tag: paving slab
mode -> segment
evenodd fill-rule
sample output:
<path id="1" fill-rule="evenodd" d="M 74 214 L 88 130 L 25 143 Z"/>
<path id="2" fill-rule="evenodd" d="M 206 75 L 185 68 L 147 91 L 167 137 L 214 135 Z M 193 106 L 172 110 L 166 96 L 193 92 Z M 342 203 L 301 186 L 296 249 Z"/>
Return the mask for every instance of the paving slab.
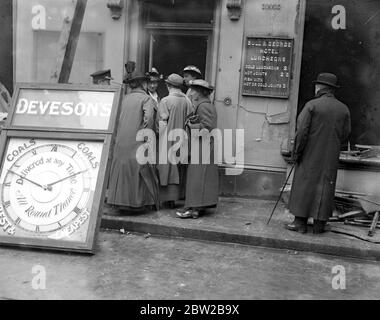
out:
<path id="1" fill-rule="evenodd" d="M 373 243 L 358 239 L 359 236 L 366 240 L 380 242 L 380 238 L 378 234 L 373 238 L 366 237 L 367 228 L 345 226 L 341 224 L 334 223 L 329 225 L 329 231 L 320 235 L 314 235 L 310 227 L 307 234 L 296 233 L 285 229 L 284 224 L 292 221 L 293 217 L 285 209 L 284 203 L 280 203 L 269 225 L 267 225 L 267 221 L 275 202 L 266 200 L 238 199 L 221 198 L 217 209 L 210 210 L 198 219 L 180 219 L 175 216 L 176 209 L 166 209 L 156 212 L 134 213 L 125 213 L 119 216 L 108 215 L 112 211 L 110 207 L 105 206 L 101 226 L 105 229 L 119 230 L 121 232 L 134 232 L 192 239 L 242 244 L 255 246 L 312 252 L 340 256 L 372 260 L 380 260 L 380 244 Z M 352 237 L 341 233 L 353 233 Z"/>

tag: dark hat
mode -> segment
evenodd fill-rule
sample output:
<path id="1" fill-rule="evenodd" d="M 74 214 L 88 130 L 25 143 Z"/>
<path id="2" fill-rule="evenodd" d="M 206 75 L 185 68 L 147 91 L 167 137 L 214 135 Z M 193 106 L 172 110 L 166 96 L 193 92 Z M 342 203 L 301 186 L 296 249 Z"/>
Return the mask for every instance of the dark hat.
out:
<path id="1" fill-rule="evenodd" d="M 162 74 L 161 77 L 157 69 L 153 67 L 152 67 L 148 73 L 150 77 L 150 80 L 148 81 L 153 82 L 160 81 L 161 78 L 162 80 Z"/>
<path id="2" fill-rule="evenodd" d="M 317 78 L 317 80 L 314 80 L 313 83 L 317 83 L 327 85 L 335 88 L 339 88 L 340 86 L 337 85 L 337 80 L 338 82 L 337 76 L 331 73 L 320 73 Z"/>
<path id="3" fill-rule="evenodd" d="M 100 70 L 95 72 L 90 75 L 93 79 L 93 83 L 94 81 L 95 83 L 101 80 L 113 80 L 113 78 L 111 76 L 111 70 L 109 69 L 105 70 Z"/>
<path id="4" fill-rule="evenodd" d="M 174 74 L 169 75 L 165 82 L 175 87 L 181 87 L 183 84 L 184 79 L 180 76 L 180 75 L 172 73 Z"/>
<path id="5" fill-rule="evenodd" d="M 140 80 L 144 80 L 148 81 L 149 79 L 150 78 L 148 73 L 143 73 L 138 71 L 134 71 L 131 75 L 123 80 L 124 81 L 122 82 L 127 84 L 133 81 Z"/>
<path id="6" fill-rule="evenodd" d="M 154 67 L 152 67 L 148 73 L 150 74 L 148 75 L 155 76 L 159 76 L 159 74 L 158 70 Z"/>
<path id="7" fill-rule="evenodd" d="M 206 89 L 210 91 L 213 91 L 214 89 L 214 87 L 210 85 L 207 81 L 200 79 L 196 79 L 198 80 L 191 80 L 189 83 L 190 87 L 200 87 Z"/>
<path id="8" fill-rule="evenodd" d="M 199 68 L 193 65 L 189 65 L 187 66 L 183 69 L 183 73 L 188 72 L 192 72 L 198 74 L 200 76 L 202 76 L 202 73 Z"/>

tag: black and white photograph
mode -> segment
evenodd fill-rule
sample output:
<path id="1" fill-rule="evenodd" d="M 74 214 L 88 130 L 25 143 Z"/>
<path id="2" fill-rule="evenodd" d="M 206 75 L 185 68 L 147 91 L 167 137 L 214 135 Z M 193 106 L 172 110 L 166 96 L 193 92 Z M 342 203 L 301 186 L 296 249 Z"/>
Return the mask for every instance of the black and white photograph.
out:
<path id="1" fill-rule="evenodd" d="M 0 0 L 0 299 L 0 303 L 18 300 L 104 300 L 134 302 L 125 306 L 132 319 L 200 318 L 237 319 L 252 313 L 251 300 L 379 300 L 380 293 L 380 0 Z"/>

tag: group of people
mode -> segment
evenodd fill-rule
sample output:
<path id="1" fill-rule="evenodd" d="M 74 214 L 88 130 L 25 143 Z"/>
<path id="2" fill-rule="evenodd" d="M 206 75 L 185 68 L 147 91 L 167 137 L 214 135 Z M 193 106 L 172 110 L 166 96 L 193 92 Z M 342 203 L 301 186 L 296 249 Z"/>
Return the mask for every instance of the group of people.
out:
<path id="1" fill-rule="evenodd" d="M 173 73 L 164 80 L 169 95 L 160 99 L 157 90 L 159 82 L 163 80 L 157 69 L 153 68 L 147 73 L 135 71 L 124 81 L 130 89 L 124 98 L 122 104 L 109 179 L 108 188 L 107 203 L 115 208 L 114 214 L 122 214 L 126 211 L 130 211 L 166 207 L 175 208 L 177 201 L 184 200 L 184 207 L 175 211 L 179 218 L 198 218 L 201 213 L 208 208 L 216 207 L 218 200 L 218 167 L 211 158 L 206 161 L 200 159 L 194 164 L 190 162 L 188 157 L 189 153 L 180 154 L 181 144 L 186 144 L 187 149 L 191 146 L 187 138 L 172 141 L 167 138 L 171 131 L 189 132 L 193 129 L 205 129 L 211 132 L 217 125 L 217 112 L 209 97 L 214 89 L 207 81 L 203 80 L 201 71 L 195 66 L 190 65 L 184 68 L 181 75 Z M 157 149 L 152 151 L 175 161 L 160 162 L 156 161 L 147 161 L 143 163 L 139 161 L 137 155 L 139 150 L 153 146 Z M 154 133 L 154 137 L 147 135 L 141 139 L 137 138 L 144 129 Z M 214 142 L 210 139 L 209 146 L 211 151 L 209 155 L 212 159 Z M 190 135 L 190 139 L 201 139 L 201 136 L 194 136 Z"/>
<path id="2" fill-rule="evenodd" d="M 185 199 L 185 207 L 176 213 L 181 218 L 197 218 L 201 212 L 207 208 L 216 206 L 218 199 L 218 168 L 212 159 L 214 142 L 210 140 L 210 158 L 208 162 L 188 163 L 187 159 L 181 159 L 176 163 L 152 163 L 140 164 L 136 159 L 136 151 L 148 141 L 136 141 L 136 134 L 142 129 L 150 129 L 154 131 L 158 149 L 169 157 L 176 158 L 179 148 L 173 148 L 177 141 L 167 140 L 168 132 L 177 129 L 205 129 L 210 132 L 217 127 L 217 115 L 215 107 L 209 98 L 214 88 L 202 79 L 202 72 L 196 66 L 186 66 L 181 76 L 177 74 L 171 74 L 165 81 L 169 94 L 161 100 L 157 92 L 158 83 L 163 79 L 154 67 L 148 74 L 135 73 L 124 82 L 132 89 L 124 98 L 116 141 L 109 182 L 108 203 L 124 210 L 164 205 L 173 208 L 178 200 Z M 293 222 L 284 226 L 289 230 L 303 233 L 307 232 L 308 218 L 313 218 L 313 232 L 317 234 L 324 232 L 326 223 L 332 215 L 337 174 L 341 146 L 348 138 L 351 128 L 350 112 L 346 105 L 335 98 L 335 91 L 338 87 L 336 75 L 329 73 L 321 73 L 315 82 L 315 98 L 307 103 L 298 117 L 294 148 L 292 153 L 295 169 L 288 209 L 295 217 Z M 200 157 L 204 156 L 199 149 Z M 196 135 L 195 139 L 202 138 Z"/>

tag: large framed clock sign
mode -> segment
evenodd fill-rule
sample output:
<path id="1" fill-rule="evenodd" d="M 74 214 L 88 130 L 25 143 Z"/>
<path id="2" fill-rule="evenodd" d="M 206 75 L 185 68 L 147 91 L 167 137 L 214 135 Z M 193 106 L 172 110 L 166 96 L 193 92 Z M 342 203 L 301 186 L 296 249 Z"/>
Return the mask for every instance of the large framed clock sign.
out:
<path id="1" fill-rule="evenodd" d="M 94 253 L 96 237 L 100 225 L 101 211 L 104 201 L 112 139 L 115 130 L 121 94 L 120 88 L 111 86 L 98 86 L 17 84 L 15 91 L 10 112 L 4 129 L 1 133 L 0 142 L 0 244 Z"/>

